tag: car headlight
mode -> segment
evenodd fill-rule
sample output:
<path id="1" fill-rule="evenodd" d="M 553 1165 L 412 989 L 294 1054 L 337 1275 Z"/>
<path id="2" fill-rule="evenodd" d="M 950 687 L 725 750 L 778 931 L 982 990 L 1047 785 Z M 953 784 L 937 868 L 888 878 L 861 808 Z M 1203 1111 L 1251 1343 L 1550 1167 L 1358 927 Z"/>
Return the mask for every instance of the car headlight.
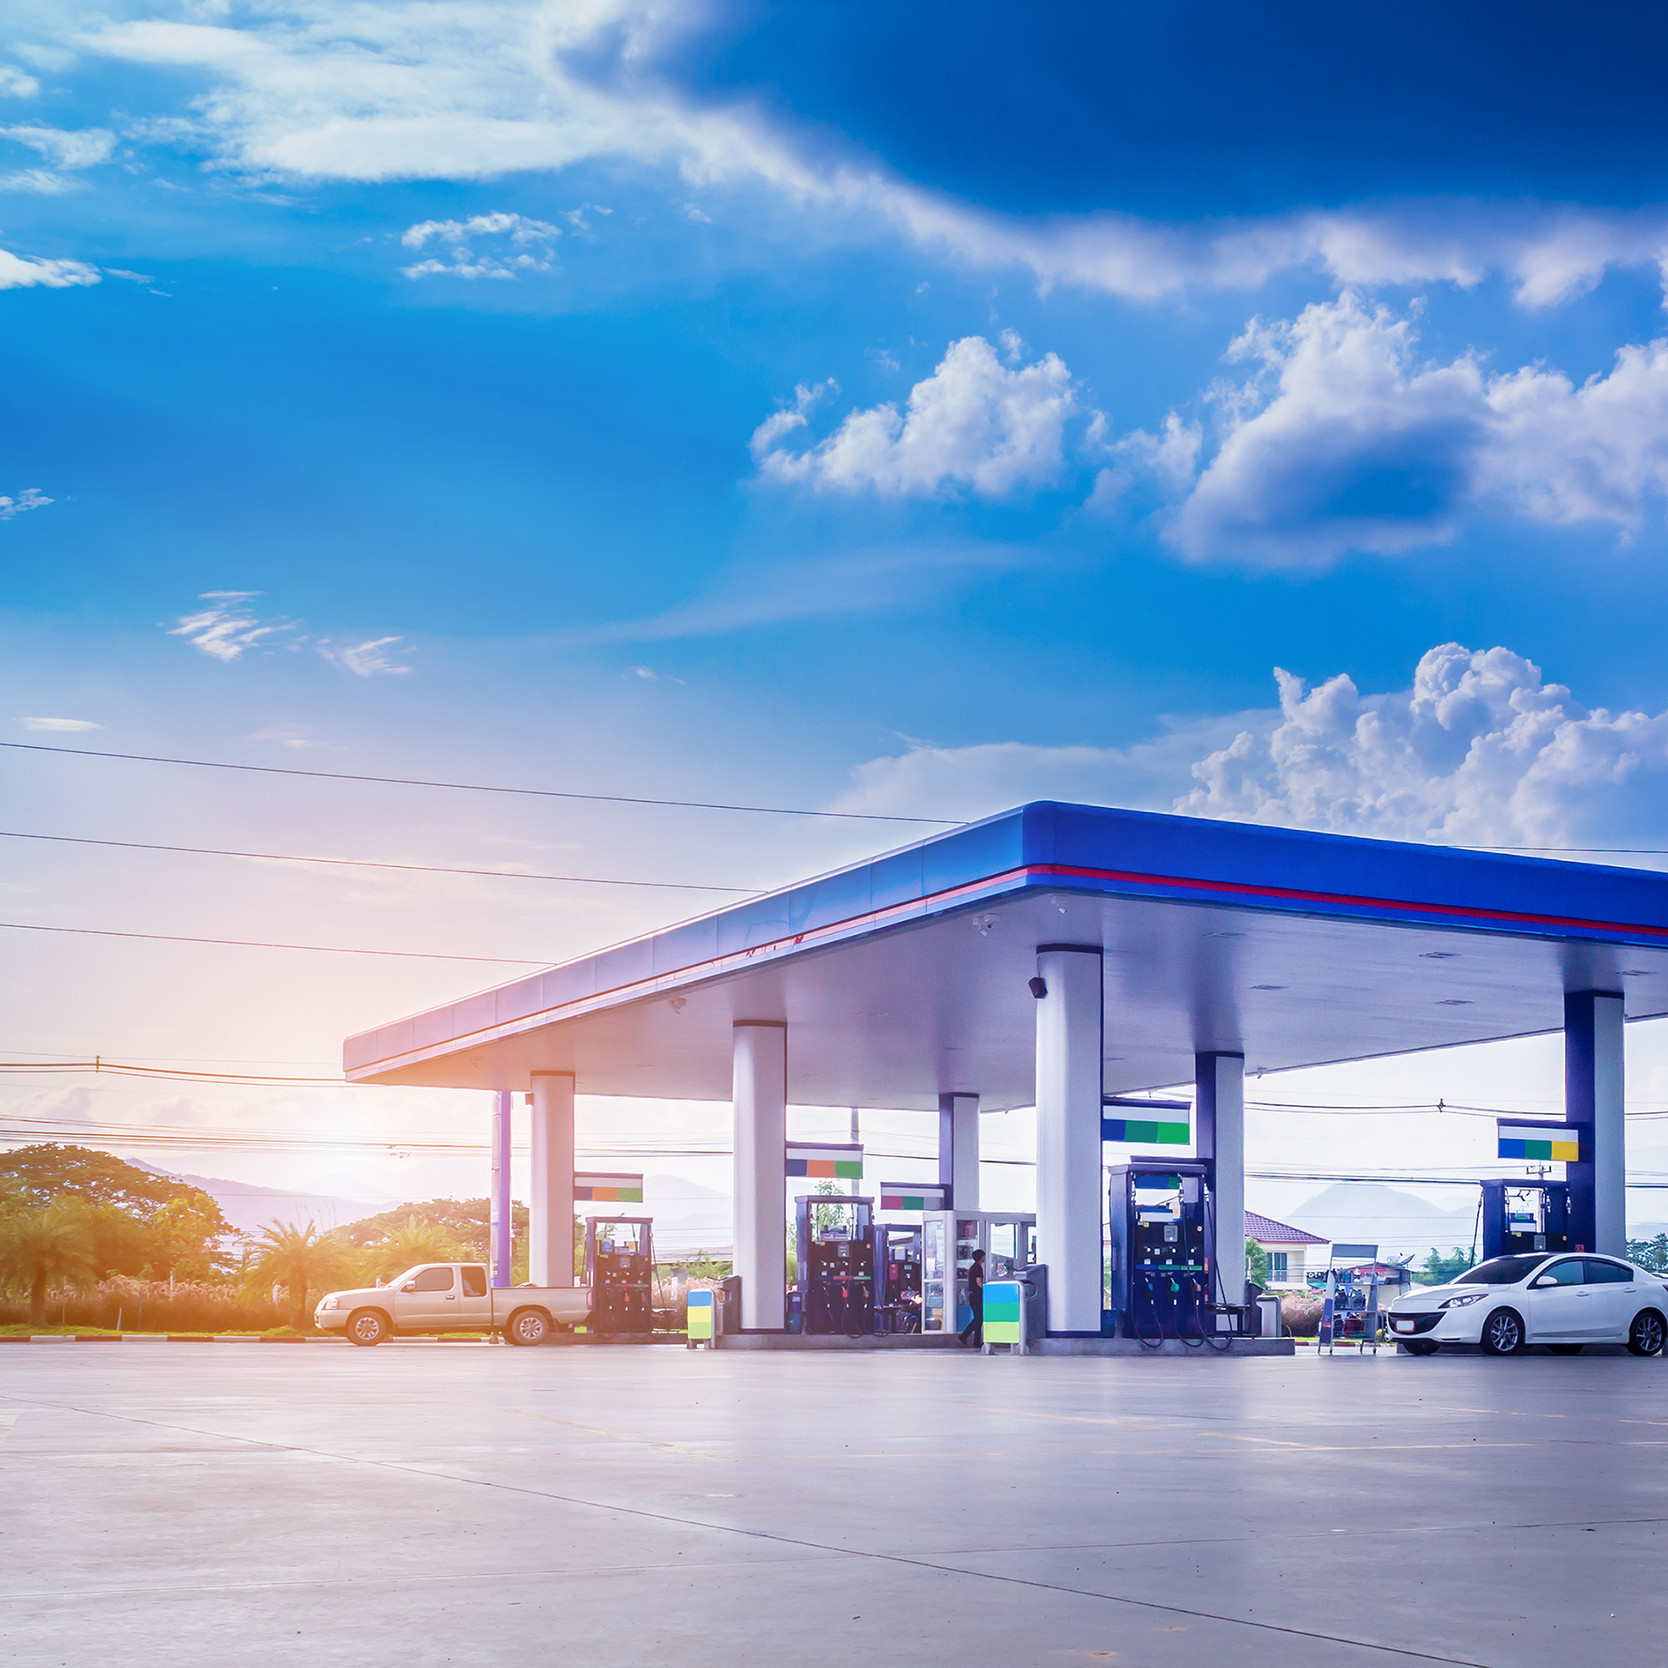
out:
<path id="1" fill-rule="evenodd" d="M 339 1306 L 339 1299 L 334 1295 L 326 1295 L 318 1305 L 318 1310 L 336 1310 Z"/>
<path id="2" fill-rule="evenodd" d="M 1444 1301 L 1439 1307 L 1444 1310 L 1454 1309 L 1471 1305 L 1483 1300 L 1487 1294 L 1483 1293 L 1474 1293 L 1455 1297 Z"/>

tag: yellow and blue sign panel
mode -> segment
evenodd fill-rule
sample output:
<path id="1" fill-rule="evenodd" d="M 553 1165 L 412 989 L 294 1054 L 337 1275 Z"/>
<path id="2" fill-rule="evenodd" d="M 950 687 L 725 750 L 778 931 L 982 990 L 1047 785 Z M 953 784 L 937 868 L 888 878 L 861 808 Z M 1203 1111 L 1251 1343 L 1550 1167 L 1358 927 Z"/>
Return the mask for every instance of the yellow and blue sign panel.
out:
<path id="1" fill-rule="evenodd" d="M 716 1295 L 712 1290 L 691 1290 L 687 1295 L 687 1335 L 690 1342 L 711 1342 L 715 1337 L 717 1312 Z"/>
<path id="2" fill-rule="evenodd" d="M 1498 1156 L 1503 1159 L 1560 1162 L 1581 1162 L 1579 1127 L 1569 1125 L 1516 1125 L 1501 1123 L 1498 1127 Z"/>
<path id="3" fill-rule="evenodd" d="M 984 1288 L 983 1338 L 987 1344 L 1021 1345 L 1025 1342 L 1023 1326 L 1023 1289 L 1019 1281 L 989 1281 Z"/>

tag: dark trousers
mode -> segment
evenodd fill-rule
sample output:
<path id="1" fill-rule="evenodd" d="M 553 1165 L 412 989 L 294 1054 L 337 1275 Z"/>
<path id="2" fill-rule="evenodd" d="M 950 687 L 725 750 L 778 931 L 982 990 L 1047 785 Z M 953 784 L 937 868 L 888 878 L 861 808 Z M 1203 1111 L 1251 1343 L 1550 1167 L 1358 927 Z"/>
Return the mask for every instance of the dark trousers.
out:
<path id="1" fill-rule="evenodd" d="M 968 1342 L 970 1338 L 974 1345 L 982 1347 L 983 1341 L 983 1292 L 982 1285 L 970 1287 L 968 1297 L 972 1315 L 967 1327 L 963 1329 L 960 1335 L 963 1342 Z"/>

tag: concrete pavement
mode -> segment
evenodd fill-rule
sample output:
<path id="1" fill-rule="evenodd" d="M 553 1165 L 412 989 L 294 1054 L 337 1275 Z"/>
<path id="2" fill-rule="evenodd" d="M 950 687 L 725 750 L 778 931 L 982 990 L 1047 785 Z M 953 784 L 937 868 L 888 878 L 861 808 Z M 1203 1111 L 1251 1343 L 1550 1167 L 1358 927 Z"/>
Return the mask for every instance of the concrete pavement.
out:
<path id="1" fill-rule="evenodd" d="M 762 1354 L 665 1350 L 237 1350 L 180 1344 L 165 1350 L 34 1349 L 0 1353 L 0 1662 L 22 1664 L 424 1664 L 537 1663 L 816 1664 L 858 1660 L 976 1665 L 1084 1661 L 1267 1668 L 1420 1660 L 1535 1668 L 1574 1660 L 1653 1661 L 1668 1622 L 1668 1370 L 1630 1357 L 983 1358 L 969 1353 Z"/>

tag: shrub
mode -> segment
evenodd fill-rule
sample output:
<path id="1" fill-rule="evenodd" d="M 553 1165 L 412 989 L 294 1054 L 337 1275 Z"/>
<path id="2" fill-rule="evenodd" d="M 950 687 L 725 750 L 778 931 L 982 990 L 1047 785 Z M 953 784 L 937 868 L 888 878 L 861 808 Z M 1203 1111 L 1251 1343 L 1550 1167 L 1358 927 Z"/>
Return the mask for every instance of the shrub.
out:
<path id="1" fill-rule="evenodd" d="M 168 1282 L 114 1276 L 83 1293 L 59 1287 L 48 1292 L 45 1324 L 115 1330 L 120 1319 L 121 1330 L 155 1332 L 265 1331 L 285 1325 L 285 1312 L 268 1297 L 245 1295 L 236 1285 L 206 1282 L 176 1282 L 171 1295 Z M 27 1302 L 0 1302 L 0 1325 L 28 1321 Z"/>
<path id="2" fill-rule="evenodd" d="M 1297 1294 L 1283 1296 L 1281 1303 L 1282 1321 L 1286 1332 L 1295 1337 L 1309 1337 L 1318 1335 L 1324 1299 L 1317 1297 Z"/>

